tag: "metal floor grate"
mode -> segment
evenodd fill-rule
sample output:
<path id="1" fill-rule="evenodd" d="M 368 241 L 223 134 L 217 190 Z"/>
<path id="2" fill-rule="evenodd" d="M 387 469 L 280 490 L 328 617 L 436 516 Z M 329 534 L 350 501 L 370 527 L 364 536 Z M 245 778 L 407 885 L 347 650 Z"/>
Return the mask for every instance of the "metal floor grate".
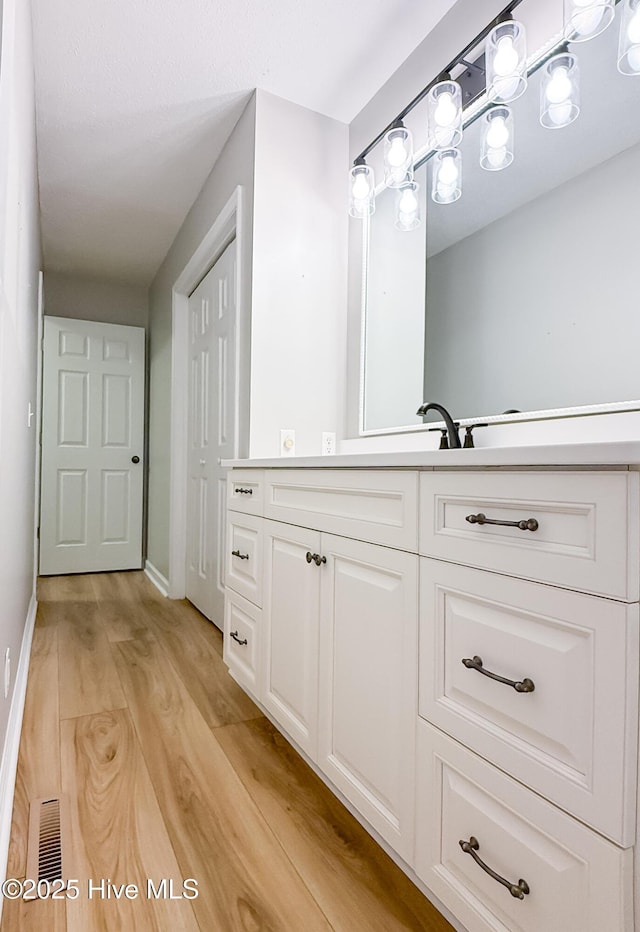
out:
<path id="1" fill-rule="evenodd" d="M 63 879 L 63 841 L 66 836 L 66 807 L 62 797 L 42 798 L 30 802 L 29 834 L 26 876 L 37 882 L 42 880 L 50 882 Z"/>

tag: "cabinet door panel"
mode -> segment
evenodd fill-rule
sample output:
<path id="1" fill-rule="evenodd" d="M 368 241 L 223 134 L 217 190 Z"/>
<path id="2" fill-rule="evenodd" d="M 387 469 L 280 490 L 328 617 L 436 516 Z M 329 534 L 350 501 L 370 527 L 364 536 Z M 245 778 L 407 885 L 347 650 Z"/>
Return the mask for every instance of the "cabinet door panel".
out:
<path id="1" fill-rule="evenodd" d="M 370 544 L 322 535 L 322 554 L 328 561 L 322 568 L 320 690 L 320 765 L 333 782 L 381 834 L 406 860 L 412 859 L 414 730 L 416 710 L 417 646 L 417 557 Z"/>
<path id="2" fill-rule="evenodd" d="M 307 560 L 306 553 L 317 554 L 320 549 L 320 533 L 272 521 L 265 521 L 266 639 L 264 657 L 264 705 L 283 728 L 312 758 L 316 758 L 317 748 L 318 620 L 320 592 L 321 567 Z"/>

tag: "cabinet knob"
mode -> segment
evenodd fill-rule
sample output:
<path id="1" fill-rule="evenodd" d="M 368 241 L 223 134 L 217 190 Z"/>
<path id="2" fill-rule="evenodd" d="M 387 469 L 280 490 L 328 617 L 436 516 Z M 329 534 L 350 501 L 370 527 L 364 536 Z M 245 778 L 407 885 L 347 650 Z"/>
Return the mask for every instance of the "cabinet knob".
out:
<path id="1" fill-rule="evenodd" d="M 244 646 L 248 644 L 248 639 L 240 639 L 238 635 L 238 630 L 230 633 L 230 637 L 236 641 L 240 646 Z"/>
<path id="2" fill-rule="evenodd" d="M 321 556 L 318 554 L 307 551 L 306 556 L 306 560 L 309 564 L 313 562 L 318 566 L 322 564 L 326 564 L 327 560 L 325 556 Z"/>
<path id="3" fill-rule="evenodd" d="M 242 553 L 238 550 L 232 550 L 232 556 L 238 557 L 239 559 L 244 560 L 249 560 L 249 554 L 244 554 Z"/>
<path id="4" fill-rule="evenodd" d="M 131 461 L 132 463 L 137 464 L 140 462 L 140 457 L 136 455 L 134 455 L 133 457 L 132 455 Z"/>

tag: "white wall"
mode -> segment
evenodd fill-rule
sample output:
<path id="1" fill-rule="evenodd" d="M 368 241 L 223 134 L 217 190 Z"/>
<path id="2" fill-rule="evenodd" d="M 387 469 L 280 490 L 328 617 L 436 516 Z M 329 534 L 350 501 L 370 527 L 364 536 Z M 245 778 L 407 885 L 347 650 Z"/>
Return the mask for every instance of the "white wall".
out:
<path id="1" fill-rule="evenodd" d="M 117 324 L 146 327 L 148 320 L 148 291 L 146 287 L 125 283 L 74 275 L 69 273 L 46 271 L 44 278 L 45 315 Z"/>
<path id="2" fill-rule="evenodd" d="M 4 0 L 3 27 L 0 72 L 0 658 L 10 648 L 15 683 L 23 634 L 34 586 L 34 501 L 36 426 L 34 418 L 31 429 L 27 425 L 28 403 L 36 408 L 36 366 L 38 279 L 40 249 L 35 137 L 35 120 L 31 31 L 29 3 L 22 0 Z M 6 733 L 14 688 L 5 701 L 0 679 L 0 744 L 3 748 L 3 777 L 12 781 L 12 775 L 5 775 L 11 750 L 19 735 Z M 10 803 L 11 785 L 1 786 L 0 808 L 3 818 Z M 0 826 L 0 875 L 4 877 L 5 838 L 4 826 Z"/>
<path id="3" fill-rule="evenodd" d="M 252 237 L 255 128 L 255 100 L 252 96 L 176 237 L 151 286 L 149 294 L 149 350 L 150 372 L 149 411 L 149 469 L 147 558 L 168 579 L 169 572 L 170 434 L 172 323 L 172 288 L 178 278 L 238 185 L 243 187 L 244 250 L 240 258 L 243 271 L 243 291 L 247 306 L 251 299 Z M 241 419 L 246 425 L 248 417 L 248 394 L 240 397 Z M 240 349 L 244 359 L 248 358 L 249 348 L 245 346 Z M 240 313 L 249 311 L 245 306 Z"/>
<path id="4" fill-rule="evenodd" d="M 295 428 L 297 453 L 320 453 L 322 431 L 341 431 L 345 374 L 346 263 L 347 224 L 344 206 L 344 168 L 347 156 L 347 126 L 258 90 L 240 119 L 153 282 L 150 291 L 150 415 L 148 559 L 167 578 L 169 570 L 169 517 L 172 287 L 238 185 L 244 188 L 243 294 L 246 343 L 240 350 L 250 375 L 240 397 L 241 423 L 245 428 L 240 454 L 255 456 L 279 455 L 279 428 Z"/>
<path id="5" fill-rule="evenodd" d="M 296 455 L 320 454 L 322 431 L 343 432 L 344 391 L 346 372 L 346 293 L 348 221 L 345 202 L 348 126 L 259 90 L 257 94 L 252 307 L 252 340 L 250 452 L 253 457 L 277 456 L 280 452 L 280 428 L 296 429 Z"/>

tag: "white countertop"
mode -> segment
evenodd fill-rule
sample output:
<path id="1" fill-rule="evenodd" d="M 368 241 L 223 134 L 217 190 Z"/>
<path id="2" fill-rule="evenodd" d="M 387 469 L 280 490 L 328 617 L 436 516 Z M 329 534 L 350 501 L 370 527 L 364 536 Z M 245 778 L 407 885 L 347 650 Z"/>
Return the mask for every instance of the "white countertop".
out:
<path id="1" fill-rule="evenodd" d="M 640 464 L 640 441 L 630 441 L 554 444 L 541 444 L 533 446 L 506 446 L 469 449 L 374 453 L 340 454 L 328 456 L 288 456 L 260 459 L 222 460 L 223 467 L 247 468 L 426 468 L 526 466 L 621 466 Z"/>

